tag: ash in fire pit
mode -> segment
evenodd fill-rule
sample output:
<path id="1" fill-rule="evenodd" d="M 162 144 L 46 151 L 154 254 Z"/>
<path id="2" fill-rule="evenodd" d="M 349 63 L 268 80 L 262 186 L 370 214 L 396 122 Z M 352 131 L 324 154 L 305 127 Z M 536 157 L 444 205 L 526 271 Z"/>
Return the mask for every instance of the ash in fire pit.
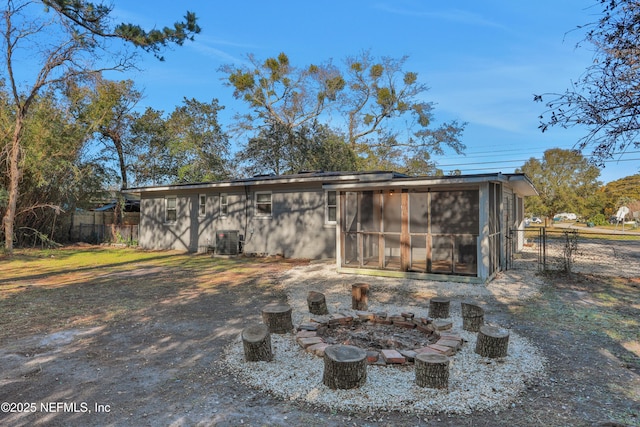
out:
<path id="1" fill-rule="evenodd" d="M 324 350 L 331 345 L 348 345 L 355 346 L 367 351 L 367 361 L 371 364 L 403 364 L 412 362 L 419 353 L 437 354 L 452 356 L 460 349 L 463 341 L 460 335 L 441 330 L 451 328 L 451 321 L 433 320 L 426 318 L 417 318 L 411 313 L 389 316 L 385 313 L 377 313 L 357 311 L 354 316 L 347 313 L 340 313 L 323 316 L 312 316 L 310 322 L 299 325 L 296 340 L 305 350 L 320 357 L 324 357 Z"/>
<path id="2" fill-rule="evenodd" d="M 333 328 L 324 327 L 318 328 L 318 336 L 322 338 L 326 343 L 331 345 L 335 344 L 352 345 L 367 350 L 379 351 L 384 349 L 409 350 L 425 347 L 436 342 L 438 338 L 435 333 L 428 335 L 415 329 L 411 329 L 401 328 L 396 326 L 365 322 L 355 322 L 349 326 L 341 326 Z"/>

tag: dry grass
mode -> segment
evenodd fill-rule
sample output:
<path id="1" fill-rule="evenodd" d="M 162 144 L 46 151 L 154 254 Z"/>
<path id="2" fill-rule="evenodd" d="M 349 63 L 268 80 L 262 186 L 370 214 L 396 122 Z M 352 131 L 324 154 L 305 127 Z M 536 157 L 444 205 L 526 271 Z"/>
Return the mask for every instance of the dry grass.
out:
<path id="1" fill-rule="evenodd" d="M 289 266 L 274 259 L 223 259 L 202 255 L 192 255 L 173 252 L 147 252 L 130 249 L 93 248 L 39 251 L 18 251 L 13 257 L 3 259 L 0 274 L 0 341 L 36 333 L 49 332 L 64 328 L 95 326 L 123 319 L 146 310 L 187 301 L 204 293 L 216 293 L 252 281 L 259 286 L 273 285 L 273 274 Z"/>

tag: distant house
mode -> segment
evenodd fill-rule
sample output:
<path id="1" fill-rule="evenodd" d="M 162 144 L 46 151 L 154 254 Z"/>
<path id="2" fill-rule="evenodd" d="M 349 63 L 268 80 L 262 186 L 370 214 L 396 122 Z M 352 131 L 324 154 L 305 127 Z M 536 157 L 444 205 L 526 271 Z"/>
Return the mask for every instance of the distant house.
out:
<path id="1" fill-rule="evenodd" d="M 452 280 L 486 282 L 505 266 L 507 253 L 522 249 L 522 238 L 508 239 L 509 230 L 524 228 L 524 197 L 538 194 L 530 181 L 524 174 L 491 174 L 433 177 L 410 177 L 392 172 L 311 172 L 282 176 L 259 176 L 251 178 L 216 182 L 134 188 L 126 191 L 140 197 L 141 212 L 139 246 L 149 249 L 175 249 L 195 252 L 212 249 L 218 253 L 238 253 L 265 255 L 280 255 L 288 258 L 335 259 L 339 272 Z"/>

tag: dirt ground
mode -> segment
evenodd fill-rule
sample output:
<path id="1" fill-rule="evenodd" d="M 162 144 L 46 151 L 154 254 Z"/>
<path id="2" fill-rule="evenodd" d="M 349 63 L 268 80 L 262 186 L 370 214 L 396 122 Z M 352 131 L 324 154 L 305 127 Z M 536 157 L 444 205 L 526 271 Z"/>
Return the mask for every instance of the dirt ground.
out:
<path id="1" fill-rule="evenodd" d="M 530 383 L 525 393 L 508 410 L 460 416 L 389 413 L 340 413 L 278 400 L 240 384 L 220 364 L 224 347 L 239 335 L 245 325 L 260 320 L 261 306 L 287 297 L 270 285 L 287 263 L 244 261 L 240 267 L 205 272 L 186 258 L 178 263 L 133 263 L 116 270 L 96 268 L 78 273 L 25 275 L 15 280 L 0 272 L 0 286 L 24 287 L 22 292 L 0 298 L 0 312 L 16 313 L 10 321 L 0 315 L 0 402 L 5 402 L 0 413 L 0 426 L 84 426 L 88 425 L 139 426 L 350 426 L 568 426 L 619 425 L 640 426 L 640 355 L 638 324 L 640 316 L 640 278 L 613 281 L 598 276 L 550 277 L 539 299 L 506 305 L 494 302 L 490 309 L 493 317 L 537 344 L 548 360 L 548 376 Z M 87 319 L 87 311 L 61 316 L 42 314 L 47 306 L 66 314 L 69 307 L 84 306 L 95 316 Z M 73 282 L 73 289 L 58 287 L 41 291 L 37 285 L 42 282 Z"/>

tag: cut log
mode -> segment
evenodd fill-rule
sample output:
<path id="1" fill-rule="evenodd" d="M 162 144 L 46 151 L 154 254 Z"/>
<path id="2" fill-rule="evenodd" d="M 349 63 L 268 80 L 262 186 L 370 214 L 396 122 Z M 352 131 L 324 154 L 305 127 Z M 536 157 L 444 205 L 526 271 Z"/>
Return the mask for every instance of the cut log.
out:
<path id="1" fill-rule="evenodd" d="M 273 357 L 270 334 L 267 326 L 263 324 L 255 324 L 246 327 L 242 332 L 242 336 L 245 358 L 246 361 L 271 361 Z"/>
<path id="2" fill-rule="evenodd" d="M 474 303 L 470 302 L 462 302 L 461 307 L 463 322 L 463 329 L 469 331 L 474 332 L 478 332 L 480 328 L 484 323 L 484 312 L 483 308 Z"/>
<path id="3" fill-rule="evenodd" d="M 435 297 L 430 300 L 429 309 L 429 316 L 434 319 L 441 318 L 448 318 L 449 316 L 450 299 L 442 297 Z"/>
<path id="4" fill-rule="evenodd" d="M 366 383 L 367 373 L 367 352 L 358 347 L 347 345 L 332 345 L 325 348 L 324 355 L 324 361 L 323 384 L 332 389 L 350 389 L 360 387 Z"/>
<path id="5" fill-rule="evenodd" d="M 509 332 L 502 328 L 486 325 L 485 325 L 480 328 L 477 338 L 475 352 L 483 357 L 495 358 L 506 357 L 507 355 L 509 336 Z"/>
<path id="6" fill-rule="evenodd" d="M 352 310 L 360 310 L 364 311 L 368 309 L 368 300 L 369 284 L 365 283 L 357 283 L 352 285 Z"/>
<path id="7" fill-rule="evenodd" d="M 425 353 L 418 353 L 415 358 L 415 378 L 416 384 L 420 387 L 424 387 L 440 389 L 444 389 L 448 388 L 449 372 L 449 358 L 445 355 Z"/>
<path id="8" fill-rule="evenodd" d="M 325 295 L 319 292 L 314 291 L 310 291 L 307 298 L 308 306 L 310 314 L 320 315 L 324 315 L 329 314 L 328 309 L 326 303 Z"/>
<path id="9" fill-rule="evenodd" d="M 262 311 L 263 322 L 267 325 L 271 333 L 283 334 L 292 332 L 293 328 L 292 317 L 292 309 L 288 304 L 282 303 L 273 303 L 265 306 Z"/>

